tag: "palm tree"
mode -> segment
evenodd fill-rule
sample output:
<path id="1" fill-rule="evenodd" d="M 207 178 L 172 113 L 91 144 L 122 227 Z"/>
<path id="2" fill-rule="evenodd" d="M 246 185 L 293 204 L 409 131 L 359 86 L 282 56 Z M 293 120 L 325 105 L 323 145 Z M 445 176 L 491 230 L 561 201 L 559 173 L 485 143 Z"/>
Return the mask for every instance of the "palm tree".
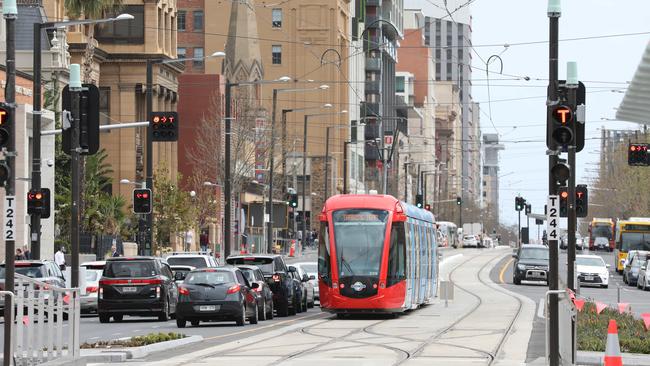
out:
<path id="1" fill-rule="evenodd" d="M 122 5 L 122 0 L 65 0 L 65 8 L 68 17 L 72 19 L 78 19 L 83 17 L 87 19 L 100 19 L 104 17 L 107 12 L 114 10 Z M 82 26 L 84 30 L 87 39 L 83 63 L 83 79 L 85 83 L 92 83 L 92 66 L 94 55 L 95 46 L 94 31 L 94 25 L 90 25 Z"/>
<path id="2" fill-rule="evenodd" d="M 103 220 L 102 222 L 103 226 L 101 232 L 108 235 L 117 236 L 121 234 L 122 229 L 126 222 L 127 216 L 125 213 L 124 208 L 126 204 L 126 200 L 121 196 L 110 196 L 106 195 L 99 205 L 99 212 L 100 216 Z"/>

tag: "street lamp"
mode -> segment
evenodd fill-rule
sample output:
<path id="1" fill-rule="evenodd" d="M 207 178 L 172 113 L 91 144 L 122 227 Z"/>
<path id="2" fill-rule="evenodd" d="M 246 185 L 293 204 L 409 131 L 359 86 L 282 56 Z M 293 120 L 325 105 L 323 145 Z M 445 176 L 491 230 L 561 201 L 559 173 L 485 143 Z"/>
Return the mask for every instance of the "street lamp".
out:
<path id="1" fill-rule="evenodd" d="M 95 24 L 134 19 L 133 15 L 127 14 L 121 14 L 116 17 L 96 20 L 89 19 L 68 21 L 37 23 L 33 24 L 33 98 L 32 129 L 33 140 L 32 153 L 32 169 L 31 190 L 41 190 L 41 111 L 42 107 L 41 103 L 42 97 L 41 91 L 42 83 L 41 68 L 42 63 L 41 42 L 41 34 L 43 29 L 63 28 L 78 25 Z M 40 259 L 41 223 L 40 213 L 31 214 L 30 221 L 31 252 L 33 259 Z"/>
<path id="2" fill-rule="evenodd" d="M 310 117 L 329 116 L 336 116 L 349 113 L 347 110 L 342 110 L 344 111 L 330 113 L 304 114 L 303 135 L 303 151 L 302 162 L 303 166 L 302 183 L 302 221 L 303 219 L 302 231 L 303 243 L 305 239 L 306 223 L 306 169 L 307 147 L 307 122 Z"/>
<path id="3" fill-rule="evenodd" d="M 133 182 L 128 179 L 122 179 L 118 182 L 121 184 L 130 184 L 135 185 L 141 188 L 144 188 L 145 186 L 145 182 Z"/>
<path id="4" fill-rule="evenodd" d="M 147 120 L 151 119 L 150 115 L 153 113 L 153 64 L 166 64 L 176 62 L 195 60 L 200 60 L 225 56 L 224 52 L 219 51 L 205 57 L 180 58 L 174 59 L 148 59 L 146 65 L 146 112 Z M 153 127 L 151 123 L 147 126 L 146 149 L 147 160 L 146 163 L 146 185 L 151 191 L 152 198 L 154 193 L 153 190 Z M 153 242 L 153 223 L 154 215 L 153 210 L 147 216 L 147 241 L 150 246 Z M 146 255 L 146 244 L 141 252 Z"/>
<path id="5" fill-rule="evenodd" d="M 324 84 L 314 88 L 297 88 L 279 89 L 273 88 L 272 105 L 271 139 L 271 143 L 269 155 L 269 187 L 268 208 L 269 217 L 267 233 L 267 245 L 268 253 L 272 253 L 273 222 L 273 202 L 274 158 L 275 134 L 275 127 L 277 104 L 277 98 L 278 94 L 283 93 L 305 92 L 314 91 L 323 91 L 329 89 L 329 85 Z M 282 128 L 286 128 L 285 124 Z M 283 133 L 287 133 L 283 129 Z M 286 139 L 286 135 L 282 137 Z M 283 138 L 283 146 L 285 140 Z M 282 81 L 289 81 L 285 79 Z"/>

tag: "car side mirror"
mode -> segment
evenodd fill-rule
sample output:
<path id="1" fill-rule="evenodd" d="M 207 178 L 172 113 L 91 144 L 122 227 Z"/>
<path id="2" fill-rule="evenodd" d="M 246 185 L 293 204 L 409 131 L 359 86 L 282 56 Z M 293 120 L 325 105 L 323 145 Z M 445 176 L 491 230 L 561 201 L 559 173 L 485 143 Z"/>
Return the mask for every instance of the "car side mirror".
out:
<path id="1" fill-rule="evenodd" d="M 255 282 L 254 281 L 251 285 L 252 290 L 253 289 L 255 289 L 259 288 L 259 283 Z"/>
<path id="2" fill-rule="evenodd" d="M 174 276 L 174 279 L 177 281 L 183 281 L 186 277 L 186 273 L 182 272 L 176 272 Z"/>
<path id="3" fill-rule="evenodd" d="M 606 264 L 606 268 L 610 268 L 612 266 L 610 264 Z"/>
<path id="4" fill-rule="evenodd" d="M 308 282 L 309 280 L 309 276 L 306 274 L 304 274 L 302 278 L 302 282 Z"/>
<path id="5" fill-rule="evenodd" d="M 309 278 L 309 280 L 315 280 L 316 278 L 316 276 L 314 275 L 310 275 Z"/>
<path id="6" fill-rule="evenodd" d="M 293 273 L 297 271 L 297 269 L 295 267 L 291 266 L 289 266 L 288 271 L 291 273 Z"/>
<path id="7" fill-rule="evenodd" d="M 518 258 L 518 254 L 512 254 L 512 258 L 518 259 L 516 258 Z"/>

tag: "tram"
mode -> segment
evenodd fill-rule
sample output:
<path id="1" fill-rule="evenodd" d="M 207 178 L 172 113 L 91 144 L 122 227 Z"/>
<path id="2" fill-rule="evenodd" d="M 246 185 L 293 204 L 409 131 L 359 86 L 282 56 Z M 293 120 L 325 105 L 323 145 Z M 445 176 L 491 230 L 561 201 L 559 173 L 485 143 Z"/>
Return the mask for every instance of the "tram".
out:
<path id="1" fill-rule="evenodd" d="M 437 295 L 438 268 L 435 219 L 432 213 L 386 195 L 336 195 L 327 200 L 319 217 L 320 225 L 318 260 L 318 270 L 320 297 L 320 305 L 323 311 L 340 314 L 353 313 L 397 313 L 416 308 L 432 300 Z"/>

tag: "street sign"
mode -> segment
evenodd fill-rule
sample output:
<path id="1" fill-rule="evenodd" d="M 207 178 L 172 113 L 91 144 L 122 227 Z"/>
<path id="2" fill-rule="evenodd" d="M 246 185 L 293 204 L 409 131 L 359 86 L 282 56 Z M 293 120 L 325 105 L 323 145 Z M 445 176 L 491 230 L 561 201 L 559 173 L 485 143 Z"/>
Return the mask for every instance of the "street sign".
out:
<path id="1" fill-rule="evenodd" d="M 559 214 L 560 204 L 560 200 L 558 195 L 549 195 L 548 199 L 547 208 L 548 206 L 547 215 L 547 230 L 548 240 L 559 240 L 559 232 L 558 232 L 560 213 Z"/>
<path id="2" fill-rule="evenodd" d="M 385 135 L 384 138 L 384 145 L 387 146 L 392 146 L 394 140 L 394 136 L 390 135 Z"/>
<path id="3" fill-rule="evenodd" d="M 15 231 L 14 227 L 15 225 L 14 221 L 15 215 L 15 196 L 5 196 L 5 203 L 4 226 L 3 224 L 4 230 L 4 237 L 5 241 L 11 240 L 15 240 Z"/>

